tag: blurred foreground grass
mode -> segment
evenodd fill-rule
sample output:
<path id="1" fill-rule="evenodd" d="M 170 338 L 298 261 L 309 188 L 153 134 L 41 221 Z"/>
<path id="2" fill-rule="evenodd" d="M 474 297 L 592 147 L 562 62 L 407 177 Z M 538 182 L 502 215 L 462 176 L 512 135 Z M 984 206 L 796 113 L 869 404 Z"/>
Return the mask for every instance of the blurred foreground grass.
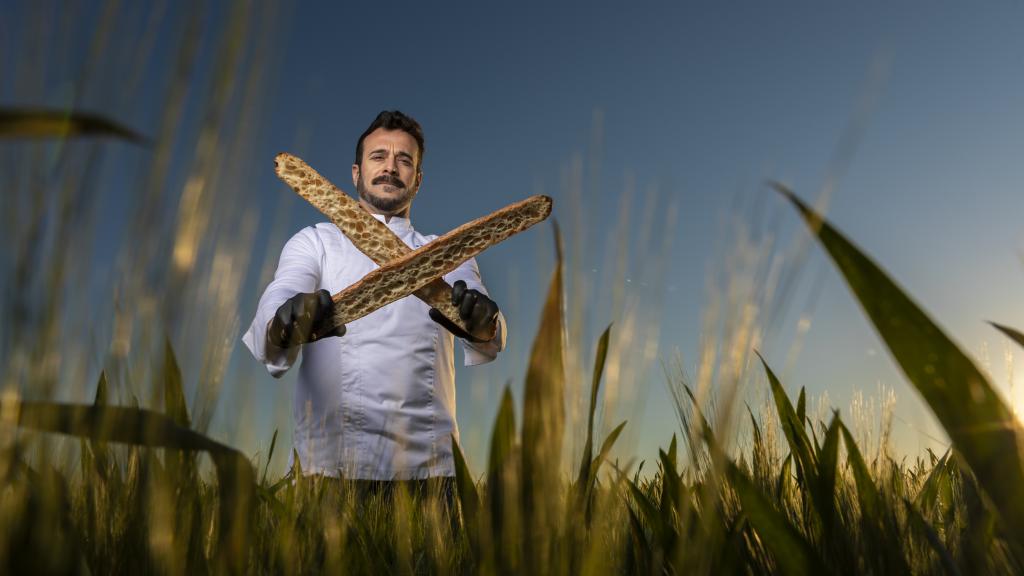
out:
<path id="1" fill-rule="evenodd" d="M 164 413 L 108 405 L 106 381 L 101 378 L 93 404 L 84 406 L 6 399 L 0 411 L 6 425 L 68 434 L 82 439 L 80 465 L 73 471 L 43 452 L 27 459 L 37 439 L 19 434 L 0 455 L 0 557 L 8 573 L 42 572 L 295 573 L 608 573 L 1020 573 L 1024 566 L 1021 505 L 1020 426 L 975 366 L 882 271 L 818 215 L 780 185 L 834 260 L 890 351 L 949 432 L 955 446 L 951 452 L 906 464 L 885 455 L 867 460 L 836 412 L 827 423 L 808 418 L 803 391 L 795 406 L 765 361 L 779 429 L 767 429 L 750 414 L 754 439 L 747 449 L 734 449 L 717 441 L 729 431 L 707 418 L 686 382 L 685 459 L 675 437 L 659 455 L 656 472 L 648 477 L 605 459 L 622 426 L 600 441 L 593 436 L 593 421 L 610 332 L 600 338 L 593 373 L 587 443 L 575 479 L 560 476 L 560 451 L 553 449 L 563 411 L 561 260 L 557 262 L 531 356 L 521 430 L 507 388 L 493 428 L 485 479 L 473 479 L 460 452 L 457 457 L 455 509 L 433 494 L 360 496 L 352 486 L 302 476 L 300 461 L 281 479 L 255 475 L 261 465 L 191 429 L 178 366 L 168 345 L 161 374 Z M 216 463 L 216 477 L 200 475 L 196 459 L 205 451 Z M 765 439 L 781 432 L 787 451 Z"/>

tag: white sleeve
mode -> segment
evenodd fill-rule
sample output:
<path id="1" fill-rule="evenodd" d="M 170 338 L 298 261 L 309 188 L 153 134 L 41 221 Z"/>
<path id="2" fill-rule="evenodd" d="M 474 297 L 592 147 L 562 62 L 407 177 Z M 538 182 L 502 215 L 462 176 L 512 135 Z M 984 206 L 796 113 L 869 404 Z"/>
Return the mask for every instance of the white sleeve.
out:
<path id="1" fill-rule="evenodd" d="M 321 269 L 321 245 L 316 236 L 313 228 L 309 227 L 302 230 L 293 236 L 284 246 L 274 278 L 267 287 L 259 301 L 256 314 L 248 330 L 242 337 L 243 342 L 257 360 L 264 364 L 271 375 L 276 378 L 281 376 L 290 368 L 297 358 L 300 347 L 296 346 L 288 349 L 280 348 L 267 341 L 267 329 L 277 310 L 286 300 L 299 293 L 311 293 L 320 285 Z"/>
<path id="2" fill-rule="evenodd" d="M 495 359 L 498 353 L 505 349 L 506 337 L 506 322 L 503 315 L 499 310 L 497 321 L 497 331 L 495 337 L 490 341 L 482 343 L 475 343 L 461 339 L 464 351 L 464 366 L 472 366 L 487 363 Z M 475 258 L 471 258 L 456 269 L 444 277 L 447 282 L 452 285 L 459 280 L 465 281 L 468 289 L 475 289 L 486 295 L 490 296 L 483 284 Z"/>

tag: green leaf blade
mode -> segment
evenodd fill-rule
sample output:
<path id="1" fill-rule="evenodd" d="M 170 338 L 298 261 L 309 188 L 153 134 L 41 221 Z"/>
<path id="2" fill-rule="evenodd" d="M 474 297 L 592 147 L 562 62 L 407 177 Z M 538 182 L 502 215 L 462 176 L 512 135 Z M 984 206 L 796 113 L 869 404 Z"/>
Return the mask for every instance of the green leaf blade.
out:
<path id="1" fill-rule="evenodd" d="M 728 472 L 730 483 L 736 492 L 742 506 L 742 510 L 757 533 L 778 564 L 780 573 L 794 575 L 828 573 L 808 542 L 784 515 L 772 507 L 769 500 L 735 464 L 730 463 Z"/>
<path id="2" fill-rule="evenodd" d="M 586 439 L 577 480 L 577 485 L 584 483 L 591 475 L 590 468 L 593 457 L 593 430 L 598 394 L 601 378 L 606 360 L 610 336 L 611 325 L 609 325 L 599 338 L 594 365 L 590 398 L 587 432 Z"/>
<path id="3" fill-rule="evenodd" d="M 147 140 L 136 132 L 97 114 L 73 111 L 27 108 L 0 108 L 0 138 L 60 138 L 90 136 L 100 136 L 113 137 L 137 144 L 148 145 Z"/>
<path id="4" fill-rule="evenodd" d="M 842 434 L 847 453 L 847 460 L 852 469 L 857 488 L 858 498 L 863 514 L 873 519 L 877 519 L 880 511 L 880 501 L 878 491 L 871 477 L 865 461 L 852 435 L 844 424 L 840 420 L 839 429 Z"/>
<path id="5" fill-rule="evenodd" d="M 817 464 L 812 446 L 803 425 L 803 421 L 793 407 L 780 382 L 763 357 L 757 353 L 766 372 L 782 428 L 800 476 L 805 482 L 811 480 L 817 469 Z"/>
<path id="6" fill-rule="evenodd" d="M 1011 327 L 993 322 L 989 322 L 990 324 L 1019 345 L 1024 347 L 1024 333 L 1021 332 Z"/>
<path id="7" fill-rule="evenodd" d="M 905 375 L 926 401 L 995 504 L 1019 545 L 1024 546 L 1024 464 L 1021 452 L 1021 427 L 994 388 L 969 358 L 882 269 L 793 193 L 781 184 L 773 183 L 773 187 L 794 205 L 835 264 L 871 322 Z"/>
<path id="8" fill-rule="evenodd" d="M 464 522 L 471 539 L 478 537 L 478 520 L 480 505 L 480 497 L 459 444 L 458 444 L 452 434 L 451 438 L 456 474 L 455 480 L 457 492 Z"/>

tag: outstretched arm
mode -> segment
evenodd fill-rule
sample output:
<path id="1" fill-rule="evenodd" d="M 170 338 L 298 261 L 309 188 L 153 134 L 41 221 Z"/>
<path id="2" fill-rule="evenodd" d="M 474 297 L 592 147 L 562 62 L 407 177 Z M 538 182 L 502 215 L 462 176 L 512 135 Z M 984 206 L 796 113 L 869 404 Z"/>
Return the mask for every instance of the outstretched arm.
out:
<path id="1" fill-rule="evenodd" d="M 248 330 L 243 336 L 243 342 L 257 360 L 264 364 L 272 376 L 279 377 L 285 373 L 297 359 L 299 346 L 278 346 L 268 338 L 268 330 L 282 305 L 298 294 L 315 292 L 320 283 L 322 247 L 311 226 L 295 234 L 284 246 L 274 278 L 261 296 L 254 319 Z"/>

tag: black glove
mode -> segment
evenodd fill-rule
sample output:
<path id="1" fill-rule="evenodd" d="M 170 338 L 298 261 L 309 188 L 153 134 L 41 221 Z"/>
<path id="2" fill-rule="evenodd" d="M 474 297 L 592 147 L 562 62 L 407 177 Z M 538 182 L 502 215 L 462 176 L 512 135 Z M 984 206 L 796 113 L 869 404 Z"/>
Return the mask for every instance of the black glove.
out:
<path id="1" fill-rule="evenodd" d="M 470 334 L 463 330 L 453 323 L 438 310 L 434 308 L 430 309 L 429 314 L 430 318 L 458 337 L 473 342 L 479 343 L 488 341 L 493 338 L 481 338 L 473 334 L 490 334 L 496 322 L 499 309 L 495 302 L 482 293 L 474 289 L 467 289 L 465 281 L 459 280 L 452 287 L 452 304 L 458 309 L 460 317 L 464 322 Z"/>
<path id="2" fill-rule="evenodd" d="M 267 339 L 274 345 L 280 348 L 288 348 L 332 336 L 342 336 L 346 330 L 344 325 L 334 326 L 334 303 L 328 290 L 322 289 L 312 293 L 299 293 L 289 299 L 279 307 L 268 329 Z"/>

